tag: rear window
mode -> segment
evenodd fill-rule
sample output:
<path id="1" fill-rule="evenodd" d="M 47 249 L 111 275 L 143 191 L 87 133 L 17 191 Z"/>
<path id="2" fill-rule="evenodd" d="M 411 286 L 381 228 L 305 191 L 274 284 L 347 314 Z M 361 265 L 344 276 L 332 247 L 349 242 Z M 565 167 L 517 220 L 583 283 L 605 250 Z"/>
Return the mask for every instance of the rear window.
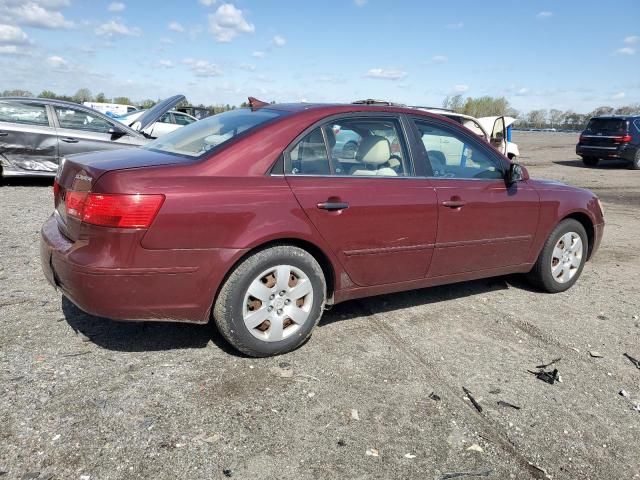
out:
<path id="1" fill-rule="evenodd" d="M 618 134 L 627 132 L 627 124 L 626 120 L 621 119 L 599 118 L 595 118 L 590 120 L 585 131 L 593 133 L 601 132 L 614 133 Z"/>
<path id="2" fill-rule="evenodd" d="M 250 109 L 238 109 L 215 115 L 191 124 L 161 137 L 147 144 L 141 148 L 194 157 L 198 157 L 218 146 L 228 141 L 237 135 L 255 128 L 269 121 L 282 116 L 284 112 L 266 109 L 261 109 L 254 111 Z"/>

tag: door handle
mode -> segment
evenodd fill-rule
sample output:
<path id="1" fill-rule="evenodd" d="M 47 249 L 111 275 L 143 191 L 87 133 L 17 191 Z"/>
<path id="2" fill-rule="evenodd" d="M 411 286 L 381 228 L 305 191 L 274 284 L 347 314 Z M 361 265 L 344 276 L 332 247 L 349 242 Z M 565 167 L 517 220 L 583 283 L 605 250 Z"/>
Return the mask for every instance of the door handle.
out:
<path id="1" fill-rule="evenodd" d="M 467 204 L 466 203 L 466 202 L 462 200 L 452 200 L 448 201 L 444 201 L 443 200 L 442 205 L 449 208 L 460 208 Z"/>
<path id="2" fill-rule="evenodd" d="M 8 133 L 6 132 L 0 132 L 0 137 L 4 137 L 8 136 Z"/>
<path id="3" fill-rule="evenodd" d="M 68 143 L 78 143 L 78 139 L 71 137 L 64 137 L 60 139 L 63 140 L 61 141 Z"/>
<path id="4" fill-rule="evenodd" d="M 346 209 L 349 207 L 349 204 L 345 202 L 323 202 L 317 204 L 317 208 L 330 211 L 334 211 Z"/>

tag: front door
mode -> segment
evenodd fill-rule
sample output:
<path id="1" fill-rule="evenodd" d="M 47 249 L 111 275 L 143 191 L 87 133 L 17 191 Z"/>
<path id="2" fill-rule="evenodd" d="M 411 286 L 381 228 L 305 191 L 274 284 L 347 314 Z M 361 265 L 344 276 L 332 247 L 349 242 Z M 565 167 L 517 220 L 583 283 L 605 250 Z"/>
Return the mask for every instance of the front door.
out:
<path id="1" fill-rule="evenodd" d="M 424 278 L 430 262 L 436 237 L 437 211 L 436 194 L 429 180 L 415 178 L 400 120 L 395 116 L 376 117 L 347 117 L 334 120 L 309 132 L 286 153 L 286 175 L 293 192 L 311 222 L 333 251 L 354 283 L 360 286 L 380 285 Z M 354 155 L 345 156 L 341 143 L 336 147 L 335 131 L 351 131 L 358 140 Z"/>
<path id="2" fill-rule="evenodd" d="M 432 147 L 438 140 L 429 137 L 446 137 L 448 145 L 455 144 L 461 153 L 455 161 L 448 160 L 443 166 L 439 156 L 430 150 L 426 155 L 433 172 L 432 183 L 435 187 L 439 206 L 438 227 L 435 250 L 428 276 L 434 277 L 513 266 L 526 263 L 538 223 L 539 199 L 537 192 L 524 181 L 507 187 L 503 179 L 509 163 L 472 135 L 433 121 L 415 119 L 415 124 L 424 144 Z"/>

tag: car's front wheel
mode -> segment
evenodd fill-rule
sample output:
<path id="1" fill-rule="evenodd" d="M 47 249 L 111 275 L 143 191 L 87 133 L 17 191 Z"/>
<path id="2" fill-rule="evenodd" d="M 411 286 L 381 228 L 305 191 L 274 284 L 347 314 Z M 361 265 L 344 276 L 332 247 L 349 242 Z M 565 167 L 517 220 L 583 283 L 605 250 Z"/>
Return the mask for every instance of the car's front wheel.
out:
<path id="1" fill-rule="evenodd" d="M 581 223 L 573 219 L 565 219 L 556 226 L 549 236 L 533 268 L 529 274 L 529 278 L 536 286 L 550 293 L 562 292 L 570 288 L 578 279 L 582 271 L 587 258 L 588 250 L 588 238 L 585 230 Z"/>
<path id="2" fill-rule="evenodd" d="M 595 166 L 598 164 L 599 160 L 597 157 L 583 157 L 582 160 L 585 166 Z"/>
<path id="3" fill-rule="evenodd" d="M 215 302 L 213 315 L 218 328 L 227 341 L 240 351 L 253 357 L 264 357 L 289 352 L 305 342 L 322 316 L 326 294 L 326 284 L 322 269 L 314 257 L 304 250 L 293 246 L 282 245 L 261 250 L 244 259 L 227 278 Z"/>

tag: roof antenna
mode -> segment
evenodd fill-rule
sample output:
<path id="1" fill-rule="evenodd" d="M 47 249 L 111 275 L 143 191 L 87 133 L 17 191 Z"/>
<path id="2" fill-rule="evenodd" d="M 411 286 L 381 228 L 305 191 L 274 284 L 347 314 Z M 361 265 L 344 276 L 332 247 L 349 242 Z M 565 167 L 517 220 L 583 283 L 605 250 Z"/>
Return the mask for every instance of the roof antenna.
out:
<path id="1" fill-rule="evenodd" d="M 265 106 L 268 106 L 270 104 L 267 102 L 265 102 L 255 98 L 256 97 L 248 97 L 248 100 L 250 108 L 254 110 Z"/>

